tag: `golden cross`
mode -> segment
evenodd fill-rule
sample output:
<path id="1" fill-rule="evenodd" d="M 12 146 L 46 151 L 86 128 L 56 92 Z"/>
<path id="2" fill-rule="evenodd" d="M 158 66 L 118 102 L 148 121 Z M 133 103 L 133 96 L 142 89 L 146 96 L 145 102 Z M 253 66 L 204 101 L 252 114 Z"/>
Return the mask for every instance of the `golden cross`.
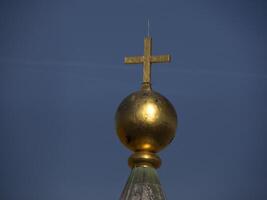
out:
<path id="1" fill-rule="evenodd" d="M 167 55 L 152 56 L 152 38 L 150 37 L 145 37 L 144 42 L 144 54 L 143 56 L 125 57 L 124 62 L 126 64 L 138 64 L 143 63 L 143 83 L 147 83 L 150 84 L 151 80 L 151 64 L 154 63 L 160 63 L 169 62 L 171 61 L 171 57 L 169 54 Z"/>

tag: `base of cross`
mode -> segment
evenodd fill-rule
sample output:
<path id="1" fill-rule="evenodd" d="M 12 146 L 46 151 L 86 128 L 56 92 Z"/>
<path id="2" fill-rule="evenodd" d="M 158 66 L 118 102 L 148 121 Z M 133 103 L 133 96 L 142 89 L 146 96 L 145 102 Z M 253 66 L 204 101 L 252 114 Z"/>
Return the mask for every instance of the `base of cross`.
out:
<path id="1" fill-rule="evenodd" d="M 141 89 L 142 90 L 152 90 L 152 86 L 151 82 L 142 82 Z"/>

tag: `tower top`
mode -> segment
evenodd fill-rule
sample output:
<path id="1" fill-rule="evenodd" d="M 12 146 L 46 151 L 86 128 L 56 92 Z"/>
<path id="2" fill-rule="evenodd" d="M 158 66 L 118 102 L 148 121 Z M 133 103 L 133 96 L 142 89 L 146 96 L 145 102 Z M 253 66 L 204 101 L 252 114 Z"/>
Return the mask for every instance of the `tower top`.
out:
<path id="1" fill-rule="evenodd" d="M 166 147 L 171 143 L 175 136 L 177 125 L 177 115 L 175 109 L 168 99 L 159 93 L 154 91 L 151 87 L 151 63 L 157 63 L 170 62 L 170 55 L 152 56 L 152 38 L 148 35 L 144 40 L 144 56 L 125 57 L 125 64 L 136 64 L 143 63 L 143 81 L 141 89 L 132 93 L 122 100 L 116 112 L 115 118 L 116 130 L 118 136 L 121 142 L 134 153 L 128 158 L 128 164 L 132 169 L 131 175 L 129 177 L 120 199 L 122 200 L 137 199 L 155 199 L 166 200 L 165 196 L 163 192 L 155 169 L 160 167 L 161 163 L 161 158 L 156 154 Z"/>
<path id="2" fill-rule="evenodd" d="M 150 36 L 146 36 L 144 40 L 144 55 L 142 56 L 137 56 L 125 57 L 124 62 L 126 64 L 139 64 L 143 63 L 143 85 L 151 87 L 151 67 L 152 63 L 164 63 L 169 62 L 171 61 L 171 57 L 169 54 L 165 55 L 161 55 L 155 56 L 152 55 L 152 39 Z"/>
<path id="3" fill-rule="evenodd" d="M 129 166 L 133 168 L 140 166 L 151 166 L 157 169 L 161 164 L 161 158 L 155 154 L 170 144 L 175 135 L 177 124 L 177 115 L 175 109 L 169 101 L 162 95 L 152 90 L 151 85 L 151 63 L 159 63 L 170 62 L 171 58 L 170 55 L 166 55 L 152 56 L 152 38 L 148 35 L 144 40 L 144 56 L 125 57 L 125 64 L 136 64 L 143 63 L 143 81 L 141 90 L 134 92 L 124 99 L 119 106 L 116 113 L 116 129 L 120 140 L 125 146 L 134 152 L 130 157 L 128 161 Z"/>

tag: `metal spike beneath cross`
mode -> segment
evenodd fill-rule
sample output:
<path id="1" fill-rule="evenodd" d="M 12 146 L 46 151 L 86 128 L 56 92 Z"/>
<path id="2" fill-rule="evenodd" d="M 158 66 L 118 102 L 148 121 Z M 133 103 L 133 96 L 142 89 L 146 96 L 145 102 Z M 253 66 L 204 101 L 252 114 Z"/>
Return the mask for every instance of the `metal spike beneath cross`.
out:
<path id="1" fill-rule="evenodd" d="M 166 63 L 171 61 L 171 56 L 168 54 L 166 55 L 152 56 L 152 38 L 150 37 L 145 37 L 144 42 L 144 55 L 142 56 L 137 56 L 125 57 L 124 62 L 126 64 L 139 64 L 143 63 L 143 83 L 151 83 L 151 64 L 154 63 Z"/>

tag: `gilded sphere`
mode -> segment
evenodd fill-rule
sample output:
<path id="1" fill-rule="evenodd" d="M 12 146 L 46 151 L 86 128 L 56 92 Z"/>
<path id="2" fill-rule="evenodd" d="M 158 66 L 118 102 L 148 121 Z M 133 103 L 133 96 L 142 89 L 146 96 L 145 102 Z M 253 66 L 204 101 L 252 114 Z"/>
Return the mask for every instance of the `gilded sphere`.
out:
<path id="1" fill-rule="evenodd" d="M 168 145 L 173 139 L 175 135 L 177 124 L 177 115 L 175 110 L 171 103 L 162 95 L 152 90 L 144 90 L 140 89 L 142 90 L 133 93 L 128 96 L 122 101 L 117 110 L 115 119 L 116 123 L 116 129 L 118 136 L 123 144 L 128 148 L 133 151 L 143 151 L 152 152 L 156 153 Z"/>

